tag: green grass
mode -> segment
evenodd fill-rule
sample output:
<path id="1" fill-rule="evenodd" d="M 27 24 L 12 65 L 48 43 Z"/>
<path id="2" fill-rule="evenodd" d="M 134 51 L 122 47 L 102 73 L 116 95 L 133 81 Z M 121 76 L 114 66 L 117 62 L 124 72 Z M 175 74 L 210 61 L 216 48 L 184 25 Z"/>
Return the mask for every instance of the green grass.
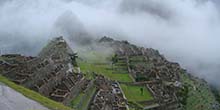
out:
<path id="1" fill-rule="evenodd" d="M 95 65 L 95 64 L 90 62 L 78 61 L 80 67 L 82 72 L 96 72 L 97 74 L 101 74 L 113 80 L 115 80 L 123 82 L 133 82 L 133 81 L 129 74 L 124 73 L 124 71 L 121 71 L 121 72 L 117 70 L 117 71 L 112 70 L 111 64 L 103 64 Z"/>
<path id="2" fill-rule="evenodd" d="M 127 71 L 123 70 L 112 70 L 111 60 L 113 55 L 112 54 L 112 50 L 110 49 L 105 49 L 101 51 L 93 50 L 85 48 L 82 48 L 79 53 L 80 58 L 76 60 L 80 68 L 83 73 L 89 73 L 94 72 L 98 74 L 100 74 L 112 80 L 116 80 L 122 82 L 133 82 L 133 80 L 130 76 Z M 86 75 L 86 77 L 91 78 L 91 75 Z"/>
<path id="3" fill-rule="evenodd" d="M 90 101 L 95 93 L 96 92 L 96 88 L 94 87 L 92 87 L 88 92 L 87 90 L 87 94 L 83 93 L 80 93 L 71 103 L 71 107 L 76 109 L 79 110 L 83 110 L 87 109 L 88 106 Z M 78 109 L 77 106 L 79 104 L 82 103 L 82 104 Z"/>
<path id="4" fill-rule="evenodd" d="M 0 82 L 1 82 L 5 84 L 18 92 L 29 98 L 38 102 L 44 106 L 52 110 L 72 110 L 71 108 L 67 107 L 60 103 L 54 101 L 43 96 L 38 93 L 28 89 L 24 87 L 18 85 L 10 81 L 6 78 L 0 75 Z"/>
<path id="5" fill-rule="evenodd" d="M 215 98 L 208 85 L 201 81 L 202 80 L 197 79 L 193 79 L 193 80 L 189 78 L 190 77 L 185 74 L 187 73 L 181 73 L 180 75 L 183 82 L 189 89 L 188 95 L 184 97 L 187 97 L 186 104 L 186 106 L 185 106 L 187 110 L 211 110 L 212 104 L 213 103 L 215 102 Z"/>
<path id="6" fill-rule="evenodd" d="M 128 101 L 128 104 L 133 106 L 129 106 L 130 108 L 128 109 L 133 110 L 140 110 L 144 108 L 144 106 L 136 102 L 132 101 Z"/>
<path id="7" fill-rule="evenodd" d="M 126 97 L 127 97 L 128 101 L 137 102 L 144 101 L 153 100 L 153 98 L 150 93 L 145 87 L 129 85 L 121 84 L 121 87 L 124 92 Z M 140 88 L 143 88 L 143 94 L 141 94 Z"/>
<path id="8" fill-rule="evenodd" d="M 82 93 L 80 93 L 75 99 L 71 101 L 71 107 L 74 108 L 81 100 L 81 98 L 85 95 Z"/>
<path id="9" fill-rule="evenodd" d="M 86 96 L 87 97 L 83 100 L 82 107 L 84 107 L 80 110 L 85 110 L 89 105 L 89 103 L 96 91 L 96 90 L 95 86 L 94 88 L 91 88 L 93 89 L 89 92 L 90 94 Z"/>

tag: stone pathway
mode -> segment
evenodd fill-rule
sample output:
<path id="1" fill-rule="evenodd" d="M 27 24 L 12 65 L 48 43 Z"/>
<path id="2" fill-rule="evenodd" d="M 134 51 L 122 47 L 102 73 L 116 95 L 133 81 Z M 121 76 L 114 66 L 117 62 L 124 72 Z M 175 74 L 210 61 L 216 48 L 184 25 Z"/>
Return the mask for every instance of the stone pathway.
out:
<path id="1" fill-rule="evenodd" d="M 6 86 L 1 83 L 0 84 L 0 110 L 50 110 L 48 109 L 36 102 L 27 98 L 21 94 L 10 88 Z"/>

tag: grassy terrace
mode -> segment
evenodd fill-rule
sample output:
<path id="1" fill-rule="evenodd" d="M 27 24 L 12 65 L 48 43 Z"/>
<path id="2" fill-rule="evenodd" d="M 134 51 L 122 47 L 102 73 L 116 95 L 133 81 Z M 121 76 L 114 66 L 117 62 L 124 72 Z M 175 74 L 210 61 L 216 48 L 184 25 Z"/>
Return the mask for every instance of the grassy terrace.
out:
<path id="1" fill-rule="evenodd" d="M 72 101 L 70 106 L 72 107 L 70 108 L 76 108 L 77 104 L 79 104 L 81 100 L 84 95 L 85 94 L 81 93 L 73 100 Z"/>
<path id="2" fill-rule="evenodd" d="M 96 92 L 96 88 L 94 87 L 93 87 L 88 91 L 86 92 L 88 93 L 80 93 L 71 103 L 71 107 L 76 109 L 79 110 L 83 110 L 87 109 L 88 106 L 90 101 L 95 93 Z"/>
<path id="3" fill-rule="evenodd" d="M 40 103 L 41 104 L 46 107 L 53 110 L 72 110 L 71 108 L 67 107 L 60 103 L 54 101 L 43 96 L 38 93 L 28 89 L 24 87 L 18 85 L 10 81 L 6 78 L 0 75 L 0 82 L 4 83 L 5 84 L 18 92 L 19 92 L 25 96 Z"/>
<path id="4" fill-rule="evenodd" d="M 128 101 L 136 102 L 145 101 L 153 100 L 153 98 L 150 93 L 147 89 L 143 87 L 143 93 L 142 95 L 140 88 L 141 89 L 142 87 L 140 86 L 133 86 L 122 84 L 121 83 L 121 87 L 124 92 L 126 97 L 127 97 Z"/>
<path id="5" fill-rule="evenodd" d="M 111 64 L 96 64 L 88 62 L 80 61 L 79 64 L 80 67 L 82 72 L 86 72 L 90 71 L 91 72 L 95 72 L 99 74 L 101 74 L 113 80 L 115 80 L 123 82 L 131 82 L 133 81 L 129 74 L 124 73 L 124 72 L 123 70 L 121 74 L 119 70 L 116 70 L 118 71 L 112 70 Z"/>
<path id="6" fill-rule="evenodd" d="M 87 52 L 79 56 L 81 57 L 81 61 L 80 59 L 77 60 L 78 64 L 80 67 L 82 72 L 85 73 L 87 78 L 91 78 L 91 72 L 96 72 L 97 74 L 101 74 L 106 77 L 112 80 L 116 80 L 120 82 L 132 82 L 134 81 L 132 76 L 128 73 L 127 68 L 126 60 L 122 59 L 118 60 L 118 62 L 112 66 L 111 61 L 111 56 L 107 57 L 105 57 L 109 55 L 103 55 L 102 53 L 94 52 Z M 121 83 L 121 87 L 128 101 L 139 107 L 143 107 L 146 105 L 142 105 L 137 102 L 148 101 L 153 100 L 153 98 L 151 94 L 147 89 L 148 88 L 143 87 L 143 93 L 142 95 L 140 88 L 141 90 L 142 86 L 133 86 L 122 84 Z M 138 57 L 131 57 L 130 62 L 131 60 L 131 64 L 135 65 L 139 64 L 149 67 L 147 66 L 152 66 L 149 64 L 147 64 L 143 62 L 144 58 L 142 57 L 136 56 Z M 84 96 L 81 94 L 72 102 L 75 103 L 79 103 L 80 99 Z"/>
<path id="7" fill-rule="evenodd" d="M 77 61 L 81 69 L 81 71 L 85 73 L 90 72 L 96 72 L 97 74 L 101 74 L 108 78 L 112 80 L 116 80 L 120 82 L 133 82 L 133 80 L 130 76 L 126 70 L 123 69 L 126 67 L 119 67 L 115 65 L 115 66 L 112 67 L 115 69 L 112 69 L 111 60 L 111 54 L 113 53 L 106 52 L 104 51 L 109 51 L 108 48 L 107 50 L 97 51 L 86 50 L 86 51 L 79 53 L 79 56 L 84 60 L 80 60 L 78 59 Z M 114 68 L 118 68 L 117 70 Z M 87 75 L 90 76 L 92 75 Z M 103 51 L 105 52 L 102 52 Z"/>

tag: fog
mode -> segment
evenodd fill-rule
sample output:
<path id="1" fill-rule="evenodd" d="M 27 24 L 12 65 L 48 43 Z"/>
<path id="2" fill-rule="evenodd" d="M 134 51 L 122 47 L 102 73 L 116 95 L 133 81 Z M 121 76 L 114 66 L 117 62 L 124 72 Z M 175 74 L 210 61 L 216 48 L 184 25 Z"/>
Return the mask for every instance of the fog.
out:
<path id="1" fill-rule="evenodd" d="M 109 36 L 121 40 L 127 40 L 140 46 L 149 47 L 159 50 L 161 54 L 165 55 L 167 59 L 180 63 L 185 68 L 191 73 L 205 79 L 212 84 L 220 85 L 217 81 L 220 77 L 219 69 L 220 65 L 219 58 L 220 60 L 220 15 L 220 4 L 218 0 L 137 0 L 36 0 L 32 1 L 28 0 L 0 0 L 0 47 L 1 53 L 21 53 L 27 55 L 36 55 L 40 50 L 52 37 L 63 36 L 68 40 L 74 44 L 80 44 L 85 45 L 93 39 L 99 38 L 103 36 Z"/>

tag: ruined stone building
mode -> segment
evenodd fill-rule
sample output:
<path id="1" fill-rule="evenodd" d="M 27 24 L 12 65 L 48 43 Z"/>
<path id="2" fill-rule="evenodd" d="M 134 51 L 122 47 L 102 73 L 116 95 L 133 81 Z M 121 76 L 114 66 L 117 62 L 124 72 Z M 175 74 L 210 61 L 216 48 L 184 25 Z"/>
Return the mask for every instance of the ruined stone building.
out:
<path id="1" fill-rule="evenodd" d="M 104 76 L 100 75 L 99 74 L 96 78 L 95 82 L 97 86 L 98 90 L 98 92 L 97 92 L 92 100 L 92 101 L 91 105 L 89 109 L 92 110 L 128 110 L 127 100 L 126 99 L 123 93 L 121 87 L 120 89 L 119 83 L 113 81 L 107 80 Z"/>
<path id="2" fill-rule="evenodd" d="M 43 47 L 43 49 L 37 57 L 26 57 L 24 56 L 11 54 L 2 56 L 4 59 L 4 56 L 6 60 L 3 60 L 1 64 L 7 66 L 1 66 L 3 70 L 2 74 L 11 80 L 16 83 L 24 86 L 42 94 L 43 95 L 56 101 L 61 102 L 65 104 L 67 104 L 82 90 L 81 87 L 82 87 L 86 84 L 87 80 L 85 80 L 83 75 L 80 73 L 74 73 L 73 71 L 73 67 L 71 57 L 72 54 L 74 54 L 70 47 L 67 44 L 62 37 L 61 37 L 53 39 L 44 49 Z"/>
<path id="3" fill-rule="evenodd" d="M 168 110 L 178 109 L 179 105 L 178 100 L 176 94 L 178 91 L 181 85 L 179 77 L 179 73 L 183 71 L 184 71 L 177 63 L 173 63 L 168 61 L 163 57 L 165 56 L 160 55 L 158 51 L 153 49 L 149 48 L 138 47 L 126 41 L 117 41 L 107 37 L 103 37 L 99 42 L 101 45 L 108 46 L 112 47 L 115 51 L 116 56 L 117 55 L 119 62 L 124 62 L 124 65 L 127 66 L 127 70 L 132 76 L 135 80 L 137 82 L 138 82 L 143 85 L 143 83 L 147 89 L 151 92 L 154 97 L 156 102 L 161 105 L 154 109 L 163 109 L 161 108 Z"/>
<path id="4" fill-rule="evenodd" d="M 131 80 L 126 82 L 120 81 L 116 81 L 104 74 L 97 73 L 91 69 L 86 75 L 81 72 L 76 61 L 77 54 L 72 51 L 71 49 L 62 37 L 58 37 L 53 39 L 36 57 L 24 56 L 17 54 L 12 54 L 2 55 L 0 58 L 0 74 L 14 82 L 37 92 L 48 98 L 67 105 L 72 101 L 80 96 L 81 98 L 76 107 L 82 108 L 84 99 L 88 100 L 88 104 L 86 105 L 86 109 L 93 110 L 127 110 L 131 107 L 137 109 L 164 110 L 181 110 L 182 105 L 181 104 L 177 93 L 182 89 L 184 89 L 180 74 L 186 73 L 186 70 L 182 69 L 178 63 L 169 62 L 166 58 L 157 51 L 151 48 L 147 48 L 139 47 L 129 43 L 128 41 L 119 41 L 106 37 L 100 39 L 97 44 L 106 47 L 113 49 L 114 59 L 110 62 L 108 58 L 107 66 L 112 66 L 111 70 L 112 74 L 128 74 Z M 124 85 L 135 86 L 147 89 L 152 97 L 152 99 L 138 101 L 134 103 L 126 99 L 125 95 L 121 87 L 122 83 Z M 115 69 L 113 66 L 113 60 L 115 61 L 114 63 Z M 138 105 L 136 104 L 142 104 L 144 107 Z M 92 78 L 88 78 L 90 74 Z"/>

